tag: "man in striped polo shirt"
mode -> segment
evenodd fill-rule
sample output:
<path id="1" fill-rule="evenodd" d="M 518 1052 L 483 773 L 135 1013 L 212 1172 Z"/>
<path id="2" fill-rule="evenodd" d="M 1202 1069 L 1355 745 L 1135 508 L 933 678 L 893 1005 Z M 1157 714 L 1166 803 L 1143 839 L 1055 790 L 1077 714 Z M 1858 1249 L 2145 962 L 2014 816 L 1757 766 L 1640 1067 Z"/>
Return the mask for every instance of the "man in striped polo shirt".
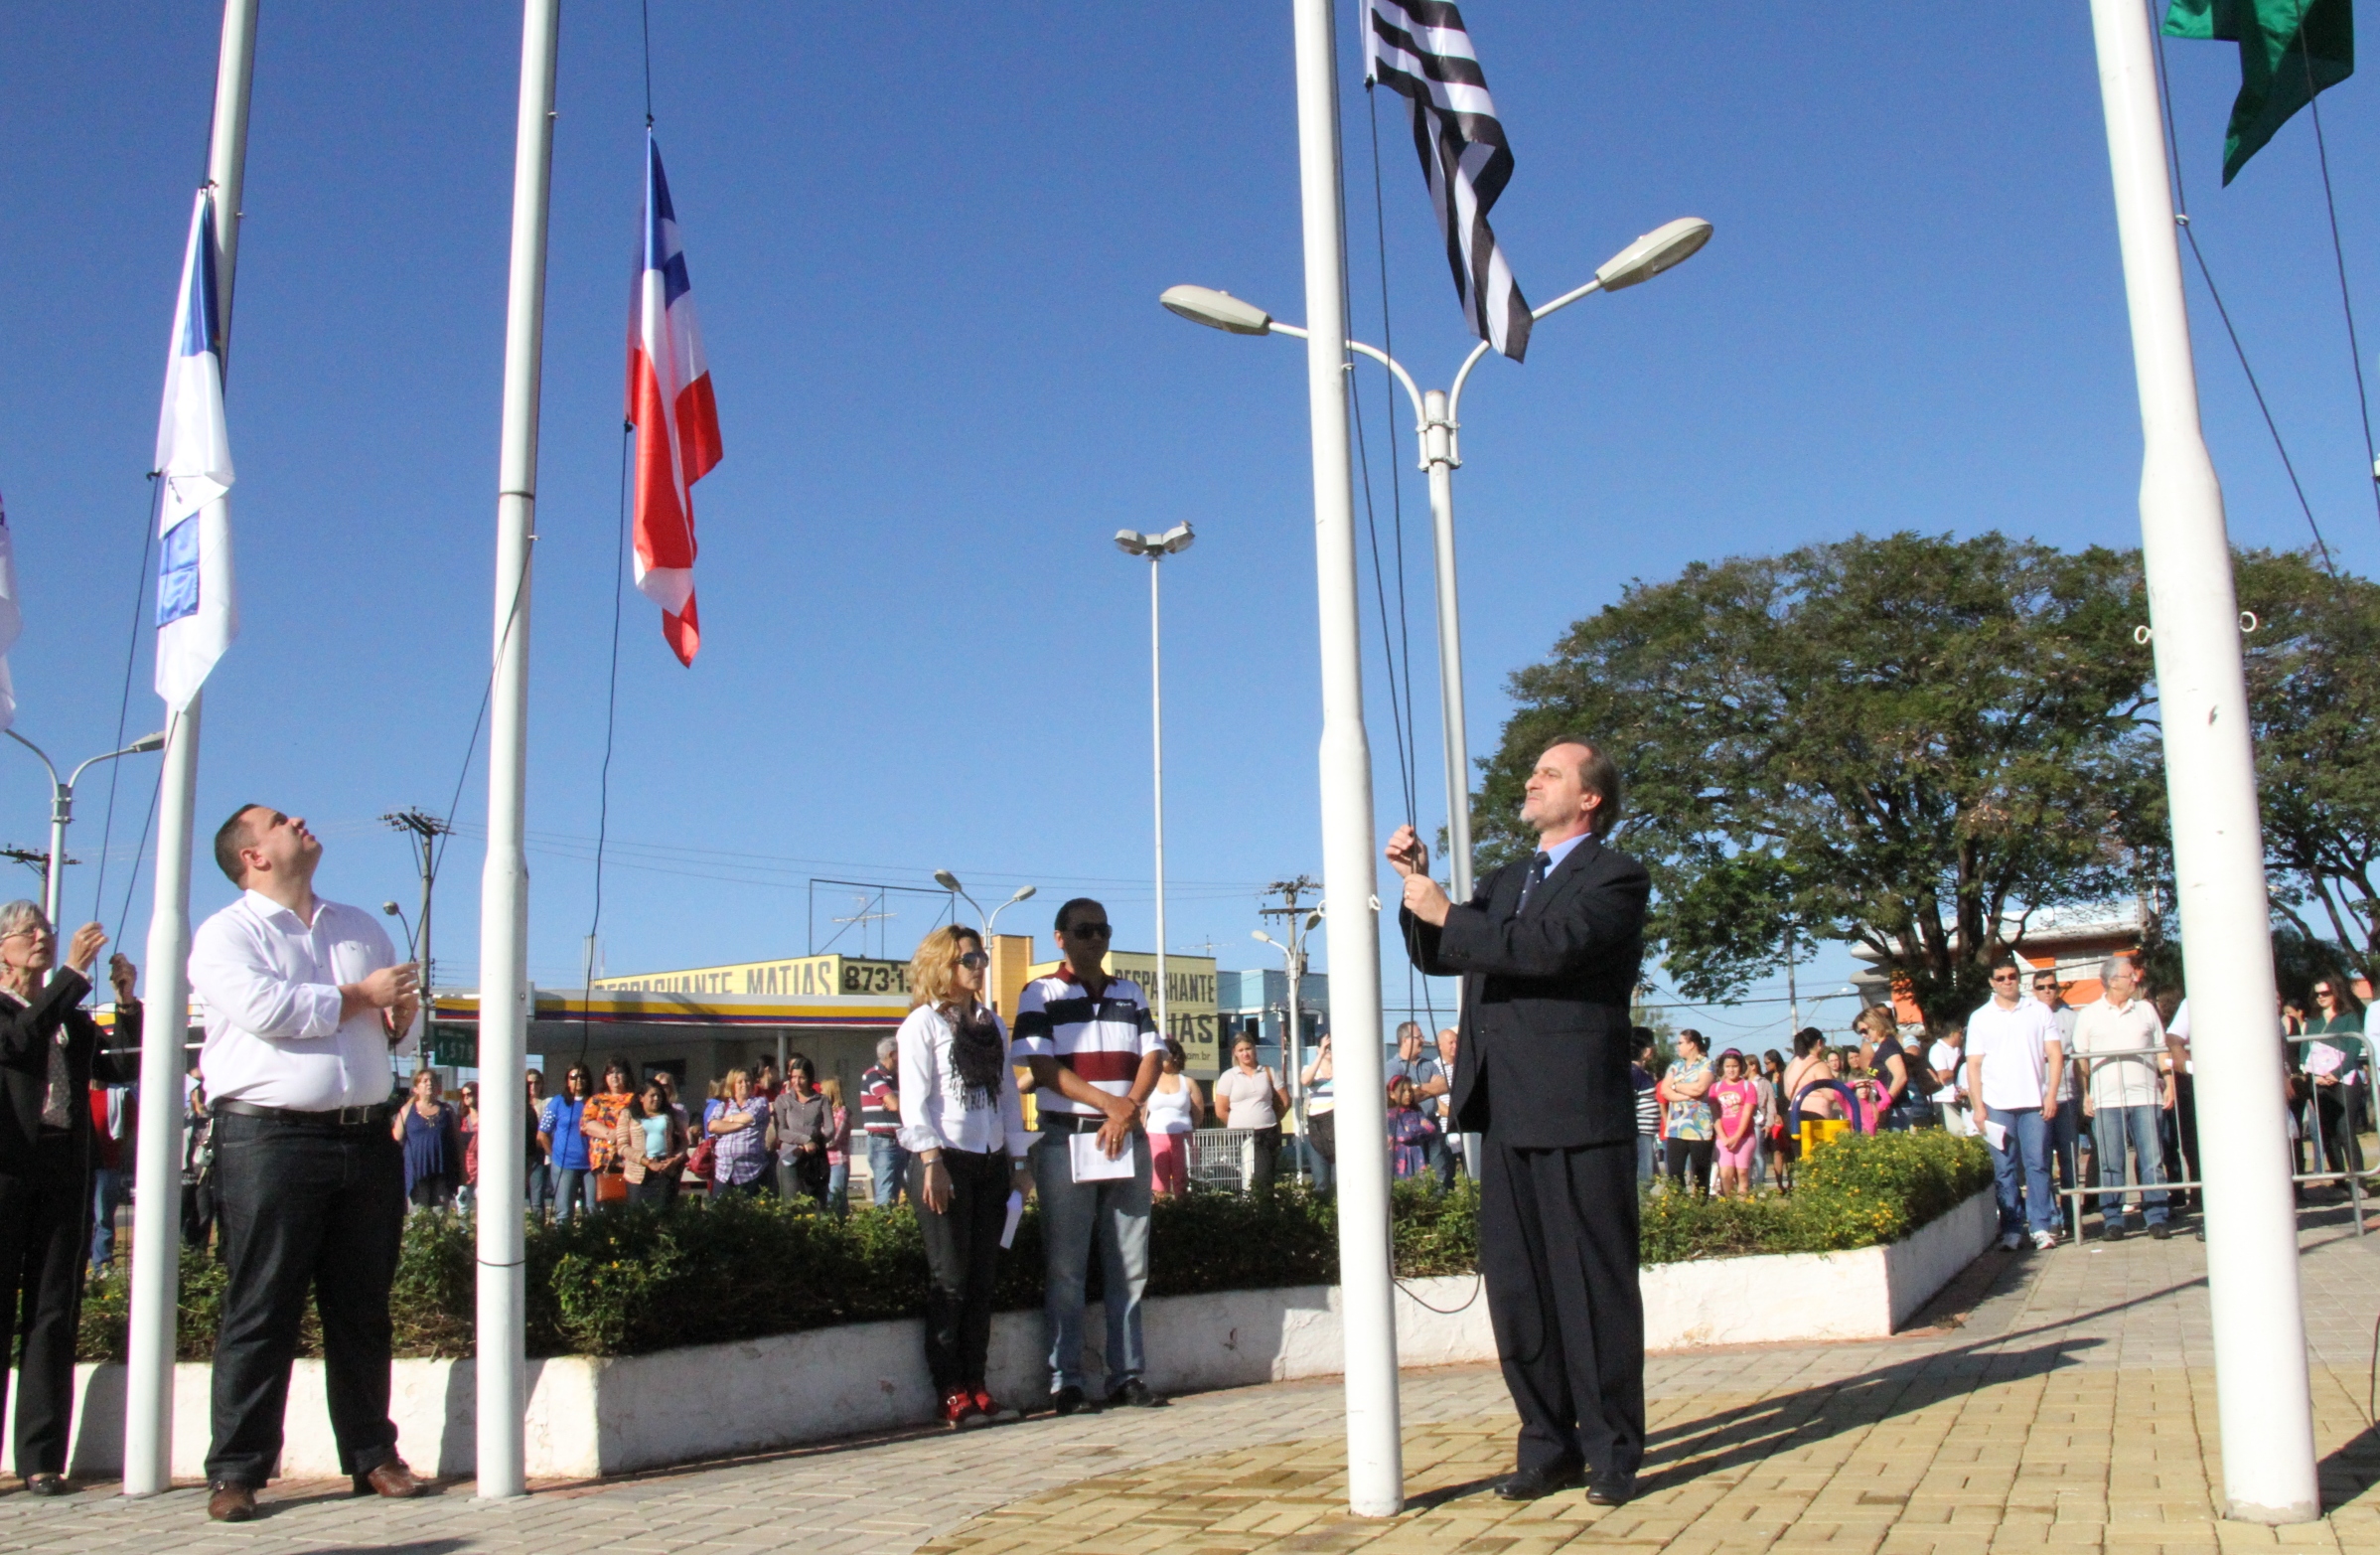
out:
<path id="1" fill-rule="evenodd" d="M 1055 932 L 1064 962 L 1054 974 L 1030 981 L 1019 996 L 1013 1028 L 1014 1050 L 1028 1058 L 1037 1087 L 1039 1138 L 1032 1150 L 1032 1175 L 1040 1198 L 1046 1258 L 1045 1301 L 1050 1333 L 1051 1404 L 1063 1416 L 1087 1407 L 1082 1330 L 1089 1262 L 1095 1240 L 1103 1261 L 1107 1340 L 1106 1404 L 1151 1408 L 1165 1403 L 1145 1385 L 1141 1304 L 1147 1273 L 1152 1174 L 1141 1109 L 1161 1074 L 1162 1045 L 1140 989 L 1103 968 L 1113 932 L 1102 903 L 1075 897 L 1058 909 Z M 1131 1160 L 1129 1174 L 1078 1182 L 1071 1156 L 1077 1135 L 1094 1135 L 1098 1153 L 1110 1161 Z"/>

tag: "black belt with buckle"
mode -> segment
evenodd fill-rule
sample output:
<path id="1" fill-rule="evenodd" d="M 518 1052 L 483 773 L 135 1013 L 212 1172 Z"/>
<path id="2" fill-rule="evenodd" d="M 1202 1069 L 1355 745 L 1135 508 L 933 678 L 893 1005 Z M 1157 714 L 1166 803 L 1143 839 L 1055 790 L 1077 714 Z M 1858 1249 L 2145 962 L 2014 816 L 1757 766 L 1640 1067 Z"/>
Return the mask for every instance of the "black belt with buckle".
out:
<path id="1" fill-rule="evenodd" d="M 323 1110 L 306 1110 L 261 1106 L 234 1099 L 212 1100 L 210 1107 L 211 1112 L 316 1127 L 360 1127 L 385 1124 L 392 1115 L 393 1108 L 387 1103 Z"/>

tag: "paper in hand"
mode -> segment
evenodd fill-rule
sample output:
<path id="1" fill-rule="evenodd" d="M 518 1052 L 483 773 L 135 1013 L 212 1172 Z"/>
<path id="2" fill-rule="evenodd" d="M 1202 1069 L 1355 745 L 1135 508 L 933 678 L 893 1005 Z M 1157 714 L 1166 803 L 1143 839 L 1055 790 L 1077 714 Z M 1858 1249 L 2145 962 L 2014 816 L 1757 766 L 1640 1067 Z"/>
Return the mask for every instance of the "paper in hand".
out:
<path id="1" fill-rule="evenodd" d="M 1021 1190 L 1012 1190 L 1007 1199 L 1004 1225 L 999 1240 L 999 1247 L 1004 1250 L 1011 1248 L 1015 1234 L 1019 1226 L 1024 1205 L 1024 1196 Z"/>
<path id="2" fill-rule="evenodd" d="M 2005 1155 L 2008 1149 L 2009 1132 L 2007 1126 L 1996 1121 L 1987 1119 L 1983 1126 L 1984 1135 L 1992 1149 Z"/>
<path id="3" fill-rule="evenodd" d="M 1072 1180 L 1077 1183 L 1130 1178 L 1134 1169 L 1134 1152 L 1128 1148 L 1116 1158 L 1110 1159 L 1102 1149 L 1097 1132 L 1081 1132 L 1069 1137 L 1069 1152 Z"/>

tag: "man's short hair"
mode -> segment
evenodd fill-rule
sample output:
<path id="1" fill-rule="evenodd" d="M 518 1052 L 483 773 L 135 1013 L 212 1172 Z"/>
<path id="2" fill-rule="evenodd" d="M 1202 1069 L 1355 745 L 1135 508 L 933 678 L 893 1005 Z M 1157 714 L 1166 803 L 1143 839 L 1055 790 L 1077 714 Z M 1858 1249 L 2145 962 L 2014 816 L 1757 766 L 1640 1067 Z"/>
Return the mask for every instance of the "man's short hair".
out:
<path id="1" fill-rule="evenodd" d="M 897 1052 L 898 1042 L 894 1036 L 887 1036 L 880 1039 L 875 1050 L 879 1064 L 892 1059 Z"/>
<path id="2" fill-rule="evenodd" d="M 234 885 L 244 885 L 245 867 L 239 855 L 242 849 L 252 843 L 253 835 L 243 819 L 249 812 L 264 807 L 251 803 L 239 806 L 222 825 L 215 836 L 214 853 L 219 866 Z"/>
<path id="3" fill-rule="evenodd" d="M 1067 931 L 1071 914 L 1079 909 L 1098 908 L 1105 912 L 1104 902 L 1085 896 L 1066 899 L 1058 908 L 1053 925 L 1056 932 L 1062 935 Z"/>
<path id="4" fill-rule="evenodd" d="M 1582 733 L 1569 732 L 1558 735 L 1548 742 L 1547 749 L 1565 744 L 1581 746 L 1588 754 L 1580 764 L 1579 775 L 1583 787 L 1599 796 L 1599 802 L 1592 815 L 1589 832 L 1598 839 L 1607 836 L 1622 814 L 1622 780 L 1616 764 L 1603 751 L 1598 743 Z"/>
<path id="5" fill-rule="evenodd" d="M 1410 1032 L 1417 1040 L 1422 1034 L 1422 1028 L 1419 1022 L 1409 1020 L 1399 1023 L 1395 1030 L 1395 1037 L 1401 1044 Z"/>
<path id="6" fill-rule="evenodd" d="M 2100 970 L 2100 975 L 2103 985 L 2111 982 L 2119 971 L 2124 972 L 2138 980 L 2138 972 L 2132 957 L 2125 956 L 2110 956 L 2103 961 Z"/>

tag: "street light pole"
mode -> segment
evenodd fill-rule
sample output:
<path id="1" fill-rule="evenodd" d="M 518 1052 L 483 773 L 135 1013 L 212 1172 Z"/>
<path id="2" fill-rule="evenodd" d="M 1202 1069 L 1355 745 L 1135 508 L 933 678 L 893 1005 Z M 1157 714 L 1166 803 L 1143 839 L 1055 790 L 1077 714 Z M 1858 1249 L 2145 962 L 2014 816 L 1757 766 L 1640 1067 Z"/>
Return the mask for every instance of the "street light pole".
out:
<path id="1" fill-rule="evenodd" d="M 2281 1070 L 2274 1060 L 2275 984 L 2269 956 L 2238 951 L 2267 943 L 2270 911 L 2232 562 L 2221 490 L 2202 436 L 2153 35 L 2140 0 L 2092 0 L 2091 7 L 2144 435 L 2140 504 L 2144 561 L 2185 967 L 2193 1011 L 2192 1058 L 2201 1092 L 2224 1098 L 2222 1126 L 2200 1130 L 2208 1281 L 2226 1515 L 2265 1524 L 2311 1522 L 2321 1515 Z"/>
<path id="2" fill-rule="evenodd" d="M 1349 339 L 1346 348 L 1383 364 L 1405 389 L 1415 413 L 1420 468 L 1426 472 L 1433 526 L 1436 618 L 1452 897 L 1467 901 L 1473 884 L 1467 742 L 1453 519 L 1452 472 L 1460 466 L 1458 435 L 1461 396 L 1471 375 L 1490 348 L 1484 340 L 1473 347 L 1454 376 L 1450 390 L 1420 390 L 1407 370 L 1384 351 Z M 1597 269 L 1594 279 L 1533 310 L 1532 320 L 1541 320 L 1595 292 L 1617 290 L 1643 282 L 1691 257 L 1710 239 L 1712 225 L 1698 218 L 1682 218 L 1642 235 Z M 1159 298 L 1163 307 L 1190 321 L 1235 334 L 1274 334 L 1310 340 L 1309 331 L 1273 320 L 1264 309 L 1210 288 L 1183 285 L 1170 288 Z"/>
<path id="3" fill-rule="evenodd" d="M 1115 544 L 1127 554 L 1145 556 L 1149 563 L 1151 666 L 1156 963 L 1155 1018 L 1161 1038 L 1171 1038 L 1168 1007 L 1164 854 L 1163 767 L 1158 562 L 1166 555 L 1185 551 L 1196 538 L 1186 522 L 1160 535 L 1147 535 L 1128 530 L 1116 533 Z"/>
<path id="4" fill-rule="evenodd" d="M 952 870 L 936 869 L 933 876 L 937 884 L 967 902 L 975 911 L 987 949 L 999 914 L 1006 907 L 1030 898 L 1037 893 L 1037 886 L 1030 884 L 1022 885 L 986 916 L 981 906 L 966 890 Z"/>
<path id="5" fill-rule="evenodd" d="M 160 750 L 166 741 L 163 732 L 148 735 L 123 748 L 86 759 L 62 783 L 55 767 L 42 749 L 11 727 L 6 732 L 40 759 L 49 777 L 52 791 L 51 835 L 45 876 L 44 911 L 54 933 L 59 932 L 63 893 L 63 869 L 70 861 L 66 855 L 67 829 L 72 824 L 74 793 L 84 772 L 91 766 L 129 755 Z"/>

